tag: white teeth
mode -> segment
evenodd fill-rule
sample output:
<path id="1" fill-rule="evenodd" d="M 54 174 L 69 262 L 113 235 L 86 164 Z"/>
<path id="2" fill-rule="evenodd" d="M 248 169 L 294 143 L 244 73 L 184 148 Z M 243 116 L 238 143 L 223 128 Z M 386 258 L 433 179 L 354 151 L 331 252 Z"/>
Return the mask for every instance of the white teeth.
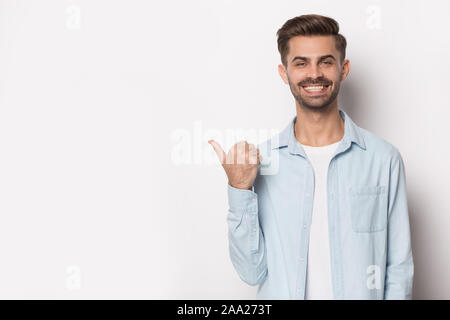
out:
<path id="1" fill-rule="evenodd" d="M 323 90 L 324 87 L 322 86 L 313 86 L 309 87 L 305 87 L 306 90 L 311 91 L 319 91 Z"/>

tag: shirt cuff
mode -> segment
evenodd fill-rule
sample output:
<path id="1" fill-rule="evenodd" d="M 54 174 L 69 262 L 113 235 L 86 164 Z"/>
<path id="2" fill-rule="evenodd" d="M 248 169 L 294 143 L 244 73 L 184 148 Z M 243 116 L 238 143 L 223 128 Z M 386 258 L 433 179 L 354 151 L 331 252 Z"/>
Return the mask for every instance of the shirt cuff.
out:
<path id="1" fill-rule="evenodd" d="M 235 188 L 228 184 L 227 183 L 228 193 L 228 198 L 230 210 L 236 212 L 250 212 L 257 213 L 258 207 L 257 199 L 257 195 L 254 191 Z"/>

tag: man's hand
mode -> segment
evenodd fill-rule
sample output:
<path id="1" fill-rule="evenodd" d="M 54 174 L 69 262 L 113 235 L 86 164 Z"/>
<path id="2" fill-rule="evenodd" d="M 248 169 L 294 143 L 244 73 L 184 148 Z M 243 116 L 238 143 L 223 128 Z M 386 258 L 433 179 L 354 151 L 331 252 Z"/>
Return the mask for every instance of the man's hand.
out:
<path id="1" fill-rule="evenodd" d="M 260 156 L 259 151 L 253 144 L 248 144 L 247 141 L 241 141 L 237 143 L 229 150 L 228 154 L 226 154 L 219 144 L 213 140 L 207 141 L 212 145 L 227 175 L 229 184 L 233 187 L 240 189 L 246 189 L 251 190 L 257 174 L 258 167 L 262 160 L 262 156 Z"/>

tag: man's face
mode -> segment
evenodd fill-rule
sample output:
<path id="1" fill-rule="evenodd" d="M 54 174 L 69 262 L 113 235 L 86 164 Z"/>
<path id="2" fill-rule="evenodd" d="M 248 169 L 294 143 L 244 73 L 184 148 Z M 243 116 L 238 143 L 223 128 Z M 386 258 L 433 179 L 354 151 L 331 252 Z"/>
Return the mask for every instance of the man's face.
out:
<path id="1" fill-rule="evenodd" d="M 340 84 L 346 77 L 350 68 L 350 63 L 346 59 L 342 64 L 339 51 L 335 48 L 335 41 L 333 36 L 297 36 L 289 39 L 289 52 L 286 58 L 287 64 L 287 69 L 282 65 L 278 66 L 280 75 L 286 84 L 289 84 L 292 93 L 299 104 L 303 107 L 313 110 L 324 110 L 331 106 L 336 99 L 340 88 Z"/>

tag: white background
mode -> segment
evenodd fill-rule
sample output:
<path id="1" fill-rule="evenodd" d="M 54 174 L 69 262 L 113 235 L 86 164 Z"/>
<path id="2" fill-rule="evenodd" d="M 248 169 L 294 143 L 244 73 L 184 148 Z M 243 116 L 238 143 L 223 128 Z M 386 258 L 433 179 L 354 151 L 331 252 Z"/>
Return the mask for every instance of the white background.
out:
<path id="1" fill-rule="evenodd" d="M 295 114 L 294 98 L 276 71 L 280 60 L 276 45 L 276 32 L 287 19 L 306 13 L 324 14 L 337 19 L 348 42 L 347 56 L 352 66 L 348 79 L 342 84 L 339 104 L 357 124 L 379 135 L 398 147 L 405 161 L 415 264 L 414 297 L 422 299 L 450 299 L 450 211 L 449 182 L 450 94 L 448 78 L 450 74 L 449 1 L 244 1 L 240 0 L 168 1 L 55 0 L 27 1 L 0 0 L 0 298 L 136 298 L 239 299 L 254 298 L 257 291 L 240 280 L 229 259 L 226 218 L 227 211 L 226 178 L 207 140 L 215 135 L 227 150 L 239 137 L 239 130 L 281 130 Z M 225 132 L 235 133 L 235 138 L 224 141 Z M 257 143 L 266 137 L 247 137 L 250 142 Z"/>

